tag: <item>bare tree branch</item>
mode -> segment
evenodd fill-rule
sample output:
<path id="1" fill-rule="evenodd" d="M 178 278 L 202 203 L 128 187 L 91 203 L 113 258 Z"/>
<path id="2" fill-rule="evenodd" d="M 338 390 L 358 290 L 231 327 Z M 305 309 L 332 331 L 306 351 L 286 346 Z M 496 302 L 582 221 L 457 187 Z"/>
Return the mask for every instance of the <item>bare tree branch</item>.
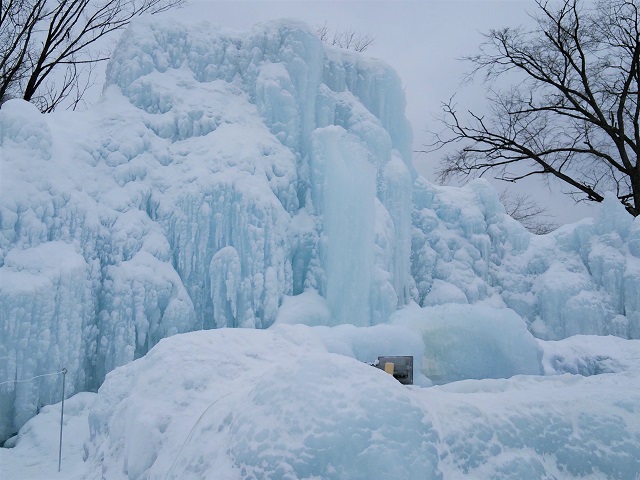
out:
<path id="1" fill-rule="evenodd" d="M 362 52 L 374 43 L 375 39 L 371 34 L 359 32 L 351 28 L 343 30 L 335 30 L 332 35 L 326 22 L 317 28 L 317 33 L 320 40 L 324 43 L 346 49 Z"/>
<path id="2" fill-rule="evenodd" d="M 184 4 L 186 0 L 0 0 L 1 11 L 0 18 L 0 103 L 18 96 L 37 105 L 42 112 L 51 112 L 65 101 L 71 100 L 70 107 L 75 108 L 81 101 L 83 95 L 93 80 L 91 74 L 96 63 L 109 58 L 94 50 L 96 43 L 113 32 L 127 26 L 134 17 L 146 14 L 155 14 Z"/>
<path id="3" fill-rule="evenodd" d="M 482 176 L 490 172 L 498 179 L 513 182 L 532 176 L 556 179 L 572 187 L 571 193 L 580 199 L 601 202 L 606 191 L 616 192 L 620 201 L 633 216 L 640 215 L 640 32 L 638 0 L 597 0 L 594 4 L 578 0 L 564 0 L 560 3 L 537 0 L 539 11 L 534 29 L 528 31 L 522 28 L 493 30 L 486 34 L 478 54 L 467 58 L 473 66 L 470 78 L 480 75 L 489 87 L 487 95 L 489 110 L 486 115 L 460 111 L 452 100 L 443 104 L 443 131 L 434 135 L 434 140 L 427 150 L 431 152 L 450 145 L 461 145 L 456 151 L 445 156 L 439 169 L 439 178 Z M 513 87 L 500 89 L 495 86 L 505 78 L 516 83 Z"/>
<path id="4" fill-rule="evenodd" d="M 558 225 L 549 220 L 551 216 L 546 208 L 542 207 L 533 199 L 529 196 L 524 194 L 516 194 L 507 189 L 500 193 L 499 197 L 500 201 L 504 206 L 507 214 L 521 223 L 532 233 L 540 235 L 549 233 L 556 229 Z"/>

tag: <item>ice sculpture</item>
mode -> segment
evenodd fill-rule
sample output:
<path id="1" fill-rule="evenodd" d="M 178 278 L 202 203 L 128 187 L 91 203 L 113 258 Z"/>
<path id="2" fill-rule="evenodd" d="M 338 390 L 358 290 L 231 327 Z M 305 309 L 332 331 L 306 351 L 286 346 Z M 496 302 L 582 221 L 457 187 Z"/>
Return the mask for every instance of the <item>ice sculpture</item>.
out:
<path id="1" fill-rule="evenodd" d="M 87 112 L 40 114 L 32 105 L 16 99 L 5 103 L 0 111 L 1 175 L 0 224 L 0 382 L 28 378 L 67 367 L 72 391 L 95 390 L 112 369 L 142 356 L 163 337 L 194 330 L 227 327 L 270 327 L 278 317 L 291 324 L 291 298 L 313 298 L 319 311 L 305 317 L 327 325 L 347 323 L 364 326 L 386 323 L 395 310 L 416 301 L 421 307 L 482 302 L 494 308 L 510 308 L 522 317 L 530 331 L 545 339 L 558 339 L 581 332 L 640 338 L 640 225 L 609 199 L 600 218 L 565 227 L 545 237 L 535 237 L 506 215 L 491 186 L 479 180 L 462 189 L 436 187 L 417 175 L 411 164 L 411 131 L 404 114 L 405 101 L 400 78 L 386 63 L 323 45 L 310 27 L 290 20 L 260 24 L 248 33 L 234 33 L 207 24 L 189 25 L 157 20 L 136 23 L 123 35 L 110 61 L 102 99 Z M 42 405 L 58 400 L 60 387 L 52 376 L 33 384 L 0 384 L 0 439 L 14 432 Z"/>
<path id="2" fill-rule="evenodd" d="M 32 105 L 17 100 L 5 103 L 0 112 L 3 187 L 0 198 L 0 336 L 1 380 L 22 379 L 67 366 L 74 391 L 98 388 L 108 371 L 143 355 L 163 337 L 190 330 L 237 326 L 264 328 L 274 323 L 284 296 L 316 291 L 326 298 L 331 324 L 348 322 L 363 325 L 384 322 L 397 307 L 409 301 L 410 187 L 414 173 L 411 164 L 411 134 L 404 113 L 404 95 L 397 74 L 382 62 L 324 47 L 309 27 L 291 21 L 262 24 L 247 34 L 233 34 L 206 24 L 197 27 L 162 21 L 137 24 L 124 34 L 112 57 L 102 100 L 85 113 L 40 115 Z M 54 378 L 36 385 L 0 386 L 0 438 L 17 430 L 40 406 L 56 400 L 60 388 Z"/>

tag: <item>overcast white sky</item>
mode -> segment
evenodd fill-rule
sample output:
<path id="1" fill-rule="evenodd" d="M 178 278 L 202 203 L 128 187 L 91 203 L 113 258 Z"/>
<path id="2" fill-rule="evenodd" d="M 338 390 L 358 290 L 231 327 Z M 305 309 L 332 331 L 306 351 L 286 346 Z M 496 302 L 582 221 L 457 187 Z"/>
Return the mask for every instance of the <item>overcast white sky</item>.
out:
<path id="1" fill-rule="evenodd" d="M 407 115 L 414 130 L 414 150 L 419 150 L 428 140 L 427 129 L 437 129 L 434 118 L 440 111 L 440 103 L 448 99 L 456 90 L 463 74 L 469 67 L 458 58 L 474 53 L 482 39 L 482 32 L 505 26 L 517 26 L 531 21 L 528 14 L 537 11 L 534 0 L 351 0 L 333 1 L 299 0 L 278 1 L 268 0 L 208 0 L 192 1 L 187 7 L 167 14 L 181 18 L 195 20 L 203 19 L 236 30 L 247 30 L 256 23 L 275 18 L 293 18 L 303 20 L 313 26 L 325 24 L 341 29 L 349 28 L 368 33 L 375 37 L 375 42 L 366 53 L 384 60 L 396 69 L 403 81 L 407 99 Z M 523 190 L 531 193 L 547 207 L 557 212 L 556 223 L 566 223 L 592 214 L 593 209 L 583 204 L 575 206 L 570 198 L 558 194 L 549 194 L 540 183 L 530 182 L 526 185 L 509 186 L 513 190 Z M 432 173 L 438 161 L 438 154 L 416 154 L 413 162 L 420 173 L 433 180 Z M 483 91 L 470 90 L 464 98 L 476 109 L 481 109 L 483 104 Z M 496 182 L 499 189 L 505 187 L 504 182 Z"/>

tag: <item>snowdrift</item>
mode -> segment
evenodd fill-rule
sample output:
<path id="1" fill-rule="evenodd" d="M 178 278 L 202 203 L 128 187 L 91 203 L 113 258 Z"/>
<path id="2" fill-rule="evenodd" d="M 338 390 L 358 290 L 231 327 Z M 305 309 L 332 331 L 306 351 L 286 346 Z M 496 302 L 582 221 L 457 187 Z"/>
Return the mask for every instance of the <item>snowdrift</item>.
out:
<path id="1" fill-rule="evenodd" d="M 63 478 L 125 480 L 148 479 L 313 479 L 334 480 L 441 479 L 563 480 L 588 479 L 631 480 L 640 472 L 640 357 L 640 341 L 606 337 L 587 337 L 553 342 L 549 359 L 564 358 L 565 367 L 578 358 L 595 360 L 608 355 L 609 373 L 586 377 L 554 371 L 554 376 L 517 376 L 510 379 L 465 380 L 431 388 L 405 387 L 387 374 L 353 358 L 366 358 L 386 349 L 414 354 L 418 332 L 390 325 L 370 327 L 315 327 L 282 325 L 265 330 L 222 329 L 178 335 L 161 341 L 148 355 L 108 374 L 98 394 L 80 394 L 66 402 L 66 438 Z M 0 449 L 0 459 L 8 480 L 49 479 L 57 468 L 59 405 L 48 408 L 24 426 L 13 450 Z"/>

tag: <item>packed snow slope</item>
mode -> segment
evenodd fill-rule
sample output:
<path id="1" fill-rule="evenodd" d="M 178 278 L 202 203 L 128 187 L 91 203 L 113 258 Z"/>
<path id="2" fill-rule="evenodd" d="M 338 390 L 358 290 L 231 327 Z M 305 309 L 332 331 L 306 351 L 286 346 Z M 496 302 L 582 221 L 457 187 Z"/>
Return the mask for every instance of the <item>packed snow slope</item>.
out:
<path id="1" fill-rule="evenodd" d="M 517 377 L 511 380 L 468 380 L 426 389 L 405 387 L 384 372 L 350 358 L 357 345 L 344 329 L 318 333 L 311 327 L 291 327 L 265 331 L 220 330 L 182 335 L 162 342 L 148 356 L 109 375 L 89 416 L 90 438 L 87 449 L 87 479 L 234 479 L 411 480 L 464 478 L 518 480 L 596 478 L 612 480 L 634 480 L 640 471 L 640 359 L 637 353 L 640 341 L 634 341 L 636 353 L 633 369 L 600 376 Z M 380 327 L 359 327 L 361 336 L 370 336 L 368 356 L 387 348 L 401 348 Z M 331 353 L 337 339 L 352 347 L 339 355 Z M 411 345 L 412 334 L 408 329 L 403 336 Z"/>
<path id="2" fill-rule="evenodd" d="M 10 383 L 67 368 L 67 391 L 96 390 L 111 370 L 144 355 L 163 338 L 182 332 L 223 327 L 268 327 L 276 321 L 296 321 L 295 310 L 309 300 L 316 309 L 304 319 L 311 324 L 369 326 L 387 322 L 397 309 L 414 302 L 423 308 L 463 303 L 514 318 L 537 337 L 552 340 L 579 334 L 612 334 L 628 338 L 640 338 L 640 223 L 609 198 L 600 216 L 537 238 L 505 214 L 491 186 L 479 180 L 462 189 L 437 187 L 416 175 L 411 163 L 411 132 L 404 114 L 405 99 L 400 79 L 384 62 L 324 46 L 309 27 L 290 20 L 260 24 L 248 33 L 233 33 L 208 24 L 186 26 L 172 20 L 135 23 L 123 36 L 110 60 L 103 98 L 87 112 L 58 112 L 42 116 L 27 102 L 9 101 L 0 108 L 1 175 L 0 208 L 0 440 L 17 431 L 43 405 L 56 401 L 61 395 L 59 377 L 52 376 L 18 384 Z M 482 371 L 470 375 L 436 371 L 437 377 L 474 378 Z"/>
<path id="3" fill-rule="evenodd" d="M 546 372 L 554 376 L 517 376 L 510 379 L 464 380 L 433 388 L 405 387 L 384 372 L 362 363 L 391 352 L 413 353 L 420 360 L 420 335 L 413 329 L 396 324 L 409 320 L 399 312 L 390 325 L 318 327 L 277 325 L 266 330 L 221 329 L 183 334 L 164 339 L 144 357 L 110 372 L 98 393 L 80 393 L 66 401 L 62 473 L 57 475 L 59 404 L 46 408 L 22 428 L 11 449 L 0 449 L 3 480 L 98 479 L 121 480 L 397 480 L 637 480 L 640 466 L 640 341 L 608 336 L 575 337 L 559 341 L 541 341 Z M 600 375 L 586 376 L 566 373 L 581 365 L 601 365 Z M 465 335 L 466 347 L 459 355 L 485 344 L 484 338 Z"/>

